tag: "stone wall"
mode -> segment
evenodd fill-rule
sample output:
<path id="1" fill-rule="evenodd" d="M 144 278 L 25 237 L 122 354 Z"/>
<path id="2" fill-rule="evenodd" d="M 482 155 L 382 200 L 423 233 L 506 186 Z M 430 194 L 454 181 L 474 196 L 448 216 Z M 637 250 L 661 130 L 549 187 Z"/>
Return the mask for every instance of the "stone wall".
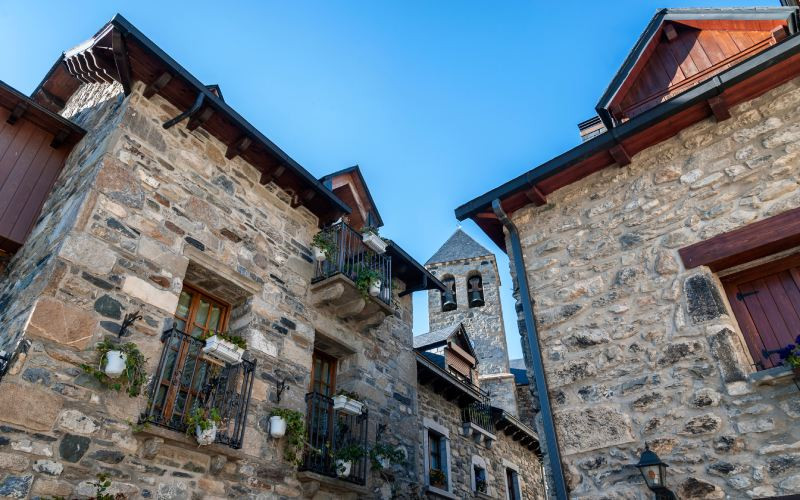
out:
<path id="1" fill-rule="evenodd" d="M 72 153 L 28 245 L 14 258 L 2 279 L 2 300 L 11 305 L 0 318 L 4 336 L 19 339 L 21 332 L 32 344 L 26 357 L 18 361 L 0 387 L 0 405 L 10 410 L 0 413 L 0 495 L 87 496 L 96 472 L 110 472 L 116 490 L 131 497 L 186 498 L 252 497 L 323 498 L 387 497 L 417 481 L 416 372 L 411 346 L 412 300 L 394 295 L 395 312 L 375 328 L 342 320 L 326 308 L 314 306 L 308 289 L 314 266 L 307 245 L 317 228 L 317 218 L 303 207 L 291 209 L 289 195 L 272 184 L 261 187 L 257 170 L 239 158 L 225 160 L 225 147 L 201 128 L 189 132 L 183 123 L 165 131 L 160 124 L 180 112 L 158 96 L 143 99 L 139 82 L 130 97 L 123 99 L 117 86 L 84 85 L 71 100 L 65 112 L 90 131 Z M 237 451 L 218 446 L 198 449 L 177 434 L 155 428 L 136 433 L 130 425 L 146 407 L 147 397 L 131 398 L 102 388 L 79 368 L 80 363 L 96 363 L 93 344 L 114 332 L 125 312 L 139 311 L 144 318 L 135 324 L 129 340 L 136 343 L 148 359 L 147 371 L 153 375 L 161 353 L 160 332 L 170 325 L 184 281 L 212 289 L 235 306 L 229 329 L 245 337 L 257 365 L 243 447 Z M 323 340 L 343 350 L 337 385 L 360 392 L 370 409 L 370 442 L 379 423 L 390 429 L 381 440 L 404 447 L 410 459 L 407 466 L 396 468 L 393 481 L 372 473 L 363 492 L 333 491 L 319 481 L 300 481 L 297 472 L 282 459 L 283 442 L 268 438 L 267 423 L 279 379 L 288 381 L 279 406 L 305 411 L 313 348 Z"/>
<path id="2" fill-rule="evenodd" d="M 494 256 L 486 256 L 477 258 L 430 264 L 427 267 L 432 274 L 440 279 L 447 275 L 452 275 L 456 282 L 457 310 L 442 312 L 440 292 L 436 291 L 428 291 L 429 329 L 433 331 L 460 322 L 464 324 L 478 357 L 478 370 L 481 388 L 491 393 L 494 404 L 516 415 L 517 407 L 513 377 L 510 373 L 509 362 L 499 289 L 500 281 Z M 468 276 L 477 271 L 481 276 L 485 302 L 483 306 L 470 308 L 468 304 Z"/>
<path id="3" fill-rule="evenodd" d="M 794 384 L 761 385 L 749 366 L 748 355 L 718 279 L 706 268 L 685 270 L 676 249 L 800 206 L 800 80 L 795 80 L 733 109 L 731 119 L 718 123 L 712 117 L 635 156 L 629 167 L 610 167 L 549 195 L 545 207 L 528 206 L 512 215 L 520 231 L 542 347 L 563 459 L 567 466 L 569 486 L 575 498 L 650 498 L 634 465 L 646 440 L 670 467 L 670 484 L 681 498 L 744 498 L 794 493 L 800 490 L 800 396 Z"/>
<path id="4" fill-rule="evenodd" d="M 423 439 L 424 423 L 427 418 L 449 430 L 450 448 L 450 455 L 451 492 L 458 498 L 506 498 L 505 479 L 505 463 L 509 462 L 519 467 L 520 488 L 524 499 L 545 499 L 541 463 L 535 453 L 522 446 L 501 432 L 496 433 L 496 439 L 489 449 L 482 443 L 476 443 L 474 439 L 463 435 L 460 411 L 457 406 L 432 390 L 431 386 L 420 386 L 419 391 L 419 421 L 420 443 Z M 488 479 L 488 487 L 487 496 L 476 495 L 472 490 L 471 475 L 473 456 L 481 457 L 487 465 Z M 417 466 L 421 471 L 423 467 L 424 457 L 419 456 Z"/>

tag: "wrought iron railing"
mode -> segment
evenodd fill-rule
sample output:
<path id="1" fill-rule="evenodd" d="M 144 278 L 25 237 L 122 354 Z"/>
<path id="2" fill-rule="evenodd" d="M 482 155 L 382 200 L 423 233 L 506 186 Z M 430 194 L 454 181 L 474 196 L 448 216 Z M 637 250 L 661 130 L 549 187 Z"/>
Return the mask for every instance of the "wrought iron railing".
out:
<path id="1" fill-rule="evenodd" d="M 222 366 L 206 359 L 202 351 L 205 342 L 173 327 L 163 332 L 161 339 L 164 345 L 158 367 L 153 382 L 149 404 L 145 416 L 148 422 L 182 432 L 187 430 L 186 417 L 196 407 L 216 408 L 223 419 L 217 431 L 216 442 L 238 449 L 242 446 L 255 370 L 255 361 L 243 360 L 239 364 Z"/>
<path id="2" fill-rule="evenodd" d="M 387 304 L 391 304 L 391 288 L 392 284 L 391 265 L 391 257 L 386 254 L 378 254 L 364 244 L 361 234 L 342 221 L 322 229 L 334 247 L 331 257 L 317 265 L 312 282 L 320 281 L 338 274 L 343 274 L 356 283 L 360 269 L 371 269 L 377 271 L 381 278 L 380 292 L 377 298 Z"/>
<path id="3" fill-rule="evenodd" d="M 471 423 L 493 434 L 492 426 L 491 411 L 491 405 L 485 402 L 474 402 L 462 408 L 462 423 Z"/>
<path id="4" fill-rule="evenodd" d="M 360 415 L 350 415 L 333 409 L 333 399 L 318 393 L 308 393 L 306 397 L 307 409 L 306 419 L 308 436 L 308 446 L 304 454 L 303 461 L 300 467 L 300 471 L 309 471 L 317 473 L 362 485 L 366 484 L 367 464 L 367 455 L 351 463 L 349 474 L 343 476 L 337 468 L 336 458 L 338 450 L 346 446 L 357 446 L 366 452 L 367 444 L 368 412 L 366 407 Z"/>

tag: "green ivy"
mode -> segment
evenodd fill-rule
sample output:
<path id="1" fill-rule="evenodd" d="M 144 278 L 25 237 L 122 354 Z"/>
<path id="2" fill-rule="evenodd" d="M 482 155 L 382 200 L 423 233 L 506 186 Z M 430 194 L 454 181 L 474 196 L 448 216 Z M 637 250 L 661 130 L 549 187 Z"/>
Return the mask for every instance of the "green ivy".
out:
<path id="1" fill-rule="evenodd" d="M 206 340 L 212 337 L 212 336 L 216 336 L 242 349 L 247 350 L 247 343 L 245 339 L 239 336 L 230 335 L 226 334 L 220 332 L 208 331 L 201 338 L 201 340 Z"/>
<path id="2" fill-rule="evenodd" d="M 349 443 L 337 449 L 334 454 L 334 458 L 343 462 L 356 462 L 367 455 L 367 451 L 360 445 L 353 443 Z M 346 467 L 337 464 L 337 469 L 339 473 L 343 473 Z"/>
<path id="3" fill-rule="evenodd" d="M 97 343 L 95 348 L 99 355 L 98 363 L 100 368 L 82 363 L 81 368 L 87 373 L 95 377 L 101 384 L 107 388 L 119 391 L 125 388 L 130 397 L 138 397 L 141 393 L 142 387 L 146 384 L 147 376 L 145 371 L 146 359 L 134 343 L 117 344 L 107 339 Z M 119 350 L 126 354 L 126 364 L 125 369 L 121 375 L 115 379 L 110 378 L 103 371 L 106 365 L 106 356 L 108 352 L 113 350 Z"/>
<path id="4" fill-rule="evenodd" d="M 333 258 L 336 248 L 333 236 L 330 231 L 321 231 L 314 236 L 312 240 L 312 245 L 322 250 L 328 260 Z"/>
<path id="5" fill-rule="evenodd" d="M 357 267 L 355 271 L 356 277 L 355 284 L 361 295 L 366 299 L 370 297 L 369 290 L 370 286 L 381 279 L 382 275 L 375 269 L 363 265 Z"/>
<path id="6" fill-rule="evenodd" d="M 287 424 L 286 442 L 284 448 L 284 459 L 293 464 L 299 465 L 302 460 L 301 452 L 305 444 L 306 428 L 305 429 L 304 415 L 300 412 L 294 410 L 283 408 L 273 408 L 269 416 L 278 416 L 283 418 Z"/>
<path id="7" fill-rule="evenodd" d="M 402 450 L 397 447 L 389 445 L 385 443 L 375 443 L 375 444 L 369 453 L 371 463 L 373 470 L 379 471 L 383 469 L 380 459 L 383 458 L 388 459 L 391 465 L 401 465 L 405 464 L 405 455 Z"/>
<path id="8" fill-rule="evenodd" d="M 195 407 L 192 411 L 186 418 L 187 427 L 186 431 L 187 435 L 196 431 L 196 427 L 200 427 L 201 431 L 205 431 L 211 428 L 216 424 L 218 426 L 222 420 L 218 410 L 215 408 L 208 409 L 200 407 Z"/>
<path id="9" fill-rule="evenodd" d="M 344 396 L 348 398 L 359 402 L 363 402 L 363 398 L 357 393 L 356 392 L 348 391 L 344 389 L 339 389 L 335 394 L 334 396 Z"/>

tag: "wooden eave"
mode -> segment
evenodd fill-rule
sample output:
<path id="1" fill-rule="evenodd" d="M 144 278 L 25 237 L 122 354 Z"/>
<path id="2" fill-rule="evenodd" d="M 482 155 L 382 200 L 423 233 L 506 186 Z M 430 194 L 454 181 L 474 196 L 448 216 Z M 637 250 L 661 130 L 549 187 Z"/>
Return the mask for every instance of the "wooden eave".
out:
<path id="1" fill-rule="evenodd" d="M 227 104 L 210 89 L 199 81 L 121 16 L 117 15 L 90 40 L 64 53 L 34 92 L 32 98 L 51 111 L 58 112 L 82 83 L 103 82 L 113 80 L 119 81 L 127 91 L 133 81 L 142 81 L 147 87 L 146 93 L 157 93 L 181 112 L 191 109 L 202 94 L 202 107 L 184 123 L 191 129 L 200 126 L 229 148 L 226 154 L 229 158 L 238 155 L 261 172 L 261 184 L 273 182 L 291 194 L 293 208 L 302 205 L 319 217 L 321 226 L 350 212 L 350 208 L 307 171 L 273 143 Z"/>
<path id="2" fill-rule="evenodd" d="M 0 106 L 12 111 L 16 109 L 20 110 L 19 119 L 27 120 L 56 137 L 62 137 L 60 144 L 70 148 L 82 138 L 86 132 L 81 127 L 57 114 L 47 109 L 4 82 L 0 80 Z"/>
<path id="3" fill-rule="evenodd" d="M 460 408 L 472 403 L 485 401 L 485 395 L 476 387 L 460 381 L 419 352 L 415 350 L 414 352 L 417 363 L 417 375 L 418 383 L 431 386 L 432 390 L 446 399 L 454 403 Z"/>
<path id="4" fill-rule="evenodd" d="M 493 212 L 491 206 L 493 200 L 499 199 L 502 208 L 509 215 L 528 205 L 540 206 L 546 204 L 546 195 L 607 167 L 620 164 L 611 151 L 621 146 L 629 157 L 672 137 L 682 130 L 713 115 L 709 100 L 720 97 L 729 108 L 750 100 L 800 75 L 800 35 L 793 35 L 683 93 L 654 107 L 598 136 L 587 141 L 457 208 L 454 213 L 459 220 L 470 218 L 505 252 L 505 238 L 502 225 Z"/>
<path id="5" fill-rule="evenodd" d="M 512 438 L 513 441 L 518 442 L 540 457 L 542 456 L 539 439 L 536 432 L 513 415 L 500 408 L 491 407 L 491 415 L 496 431 L 501 432 Z"/>

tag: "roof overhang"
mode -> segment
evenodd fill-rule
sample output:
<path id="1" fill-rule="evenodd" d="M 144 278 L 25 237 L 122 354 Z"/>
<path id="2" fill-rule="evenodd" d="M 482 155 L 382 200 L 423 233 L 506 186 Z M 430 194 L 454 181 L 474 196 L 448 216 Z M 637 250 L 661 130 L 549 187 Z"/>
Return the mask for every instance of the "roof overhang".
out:
<path id="1" fill-rule="evenodd" d="M 78 125 L 47 109 L 4 82 L 0 80 L 0 106 L 11 110 L 15 120 L 22 118 L 31 122 L 35 125 L 59 138 L 60 144 L 70 147 L 79 141 L 85 135 L 86 131 Z"/>
<path id="2" fill-rule="evenodd" d="M 502 432 L 541 457 L 542 455 L 539 439 L 536 432 L 513 415 L 500 408 L 492 407 L 491 413 L 495 428 L 498 432 Z"/>
<path id="3" fill-rule="evenodd" d="M 485 401 L 486 397 L 477 387 L 463 382 L 459 380 L 437 365 L 418 351 L 414 351 L 417 364 L 417 378 L 419 383 L 423 385 L 430 385 L 433 391 L 443 397 L 447 400 L 456 403 L 459 407 L 463 407 L 471 403 L 481 402 Z"/>
<path id="4" fill-rule="evenodd" d="M 396 242 L 389 240 L 389 244 L 386 251 L 392 258 L 392 274 L 399 279 L 405 284 L 406 288 L 399 296 L 404 296 L 417 291 L 436 289 L 434 290 L 444 291 L 446 287 L 442 283 L 417 261 L 401 248 Z"/>
<path id="5" fill-rule="evenodd" d="M 321 178 L 320 180 L 328 189 L 332 189 L 332 182 L 335 178 L 343 175 L 352 174 L 354 175 L 360 184 L 360 187 L 363 191 L 370 206 L 372 213 L 376 219 L 377 224 L 374 226 L 378 228 L 383 226 L 384 224 L 383 220 L 380 214 L 359 166 L 355 165 L 327 175 Z"/>
<path id="6" fill-rule="evenodd" d="M 752 99 L 800 75 L 800 35 L 796 34 L 679 95 L 536 167 L 508 182 L 458 207 L 454 213 L 459 220 L 470 218 L 505 252 L 505 240 L 502 223 L 495 216 L 491 206 L 493 200 L 499 199 L 504 212 L 510 214 L 530 204 L 544 205 L 548 194 L 611 165 L 618 164 L 620 148 L 630 157 L 677 134 L 681 130 L 712 115 L 709 99 L 719 97 L 730 107 Z"/>
<path id="7" fill-rule="evenodd" d="M 226 157 L 231 159 L 238 155 L 261 172 L 261 184 L 274 182 L 292 195 L 292 207 L 304 206 L 319 217 L 321 226 L 351 212 L 349 208 L 319 181 L 226 103 L 215 91 L 202 83 L 161 49 L 123 17 L 118 14 L 93 37 L 66 52 L 59 58 L 32 95 L 34 100 L 54 112 L 60 111 L 71 96 L 84 83 L 119 82 L 128 95 L 135 80 L 146 84 L 145 96 L 150 97 L 157 93 L 182 112 L 192 111 L 188 116 L 187 128 L 192 129 L 200 126 L 227 146 Z"/>

